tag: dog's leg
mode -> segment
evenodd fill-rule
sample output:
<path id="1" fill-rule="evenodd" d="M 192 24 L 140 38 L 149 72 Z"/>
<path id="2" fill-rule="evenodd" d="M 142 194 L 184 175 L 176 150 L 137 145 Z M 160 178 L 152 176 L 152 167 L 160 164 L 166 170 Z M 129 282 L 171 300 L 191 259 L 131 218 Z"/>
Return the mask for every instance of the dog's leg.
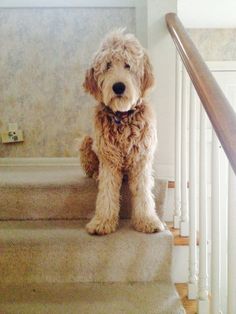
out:
<path id="1" fill-rule="evenodd" d="M 154 198 L 152 193 L 152 189 L 154 184 L 151 167 L 150 165 L 146 165 L 142 168 L 138 167 L 131 170 L 129 180 L 129 184 L 132 195 L 132 204 L 133 208 L 132 215 L 132 223 L 135 229 L 140 232 L 151 233 L 160 231 L 164 230 L 164 226 L 158 216 L 155 209 L 155 205 Z"/>
<path id="2" fill-rule="evenodd" d="M 96 204 L 96 209 L 95 214 L 91 221 L 86 226 L 87 231 L 91 234 L 96 234 L 103 235 L 111 233 L 115 231 L 118 224 L 119 207 L 120 194 L 120 190 L 122 179 L 121 173 L 111 168 L 106 165 L 100 164 L 99 167 L 99 181 L 98 194 Z"/>
<path id="3" fill-rule="evenodd" d="M 80 162 L 84 171 L 88 177 L 92 177 L 96 179 L 98 175 L 99 162 L 98 158 L 96 154 L 93 150 L 92 147 L 93 143 L 93 139 L 89 136 L 86 136 L 83 140 L 80 147 Z"/>

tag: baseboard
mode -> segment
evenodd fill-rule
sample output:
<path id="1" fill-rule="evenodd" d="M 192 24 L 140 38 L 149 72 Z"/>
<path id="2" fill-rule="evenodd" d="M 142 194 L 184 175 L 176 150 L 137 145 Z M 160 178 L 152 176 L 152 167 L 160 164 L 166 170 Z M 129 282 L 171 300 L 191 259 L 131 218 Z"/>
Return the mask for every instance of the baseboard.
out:
<path id="1" fill-rule="evenodd" d="M 80 161 L 78 157 L 22 157 L 10 158 L 6 157 L 4 158 L 0 158 L 0 166 L 40 166 L 44 165 L 51 166 L 76 166 L 80 165 Z M 174 166 L 170 164 L 158 164 L 154 165 L 154 167 L 157 177 L 164 179 L 173 180 Z"/>
<path id="2" fill-rule="evenodd" d="M 33 158 L 24 157 L 20 158 L 0 158 L 0 166 L 40 166 L 44 165 L 51 166 L 76 166 L 80 165 L 80 163 L 79 158 L 69 157 L 55 157 L 49 158 L 51 157 L 37 157 Z"/>
<path id="3" fill-rule="evenodd" d="M 187 246 L 175 246 L 173 247 L 172 270 L 172 279 L 174 283 L 184 283 L 188 282 L 188 274 L 189 260 L 188 262 L 189 256 L 189 247 Z"/>

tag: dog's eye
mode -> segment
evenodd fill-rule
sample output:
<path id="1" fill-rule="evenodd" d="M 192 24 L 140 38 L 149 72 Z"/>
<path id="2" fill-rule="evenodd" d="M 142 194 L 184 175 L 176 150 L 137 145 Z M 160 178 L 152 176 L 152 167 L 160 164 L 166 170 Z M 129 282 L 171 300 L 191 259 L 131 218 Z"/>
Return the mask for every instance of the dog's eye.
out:
<path id="1" fill-rule="evenodd" d="M 113 63 L 109 62 L 106 64 L 106 70 L 109 70 L 111 68 L 112 64 Z"/>
<path id="2" fill-rule="evenodd" d="M 125 66 L 123 66 L 127 69 L 130 69 L 130 65 L 126 63 L 125 62 Z"/>

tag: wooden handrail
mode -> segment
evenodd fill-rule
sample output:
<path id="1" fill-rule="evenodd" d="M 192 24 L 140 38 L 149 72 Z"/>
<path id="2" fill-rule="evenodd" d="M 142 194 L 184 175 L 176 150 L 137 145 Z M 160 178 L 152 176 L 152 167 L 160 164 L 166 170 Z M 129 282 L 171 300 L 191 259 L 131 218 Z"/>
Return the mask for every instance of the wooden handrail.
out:
<path id="1" fill-rule="evenodd" d="M 226 98 L 218 84 L 210 71 L 201 56 L 185 29 L 181 22 L 175 13 L 168 13 L 166 16 L 166 20 L 167 26 L 182 60 L 203 105 L 205 109 L 222 146 L 236 175 L 236 113 Z"/>

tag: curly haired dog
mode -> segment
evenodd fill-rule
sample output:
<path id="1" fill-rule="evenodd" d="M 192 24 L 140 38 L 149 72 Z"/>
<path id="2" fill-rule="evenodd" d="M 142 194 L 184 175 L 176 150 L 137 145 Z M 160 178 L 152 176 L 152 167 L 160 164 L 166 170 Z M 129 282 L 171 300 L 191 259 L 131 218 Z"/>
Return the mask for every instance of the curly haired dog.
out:
<path id="1" fill-rule="evenodd" d="M 165 228 L 156 213 L 152 191 L 154 180 L 152 174 L 152 163 L 157 142 L 156 129 L 156 124 L 153 112 L 145 100 L 145 95 L 148 89 L 153 86 L 154 80 L 152 69 L 147 53 L 135 37 L 131 34 L 124 34 L 122 30 L 118 30 L 107 35 L 94 57 L 91 68 L 87 71 L 84 86 L 85 90 L 95 97 L 98 103 L 96 107 L 95 118 L 95 134 L 94 139 L 86 136 L 80 148 L 80 157 L 82 165 L 87 175 L 91 177 L 98 177 L 99 184 L 95 215 L 86 227 L 90 234 L 104 235 L 115 231 L 118 224 L 119 210 L 120 190 L 124 174 L 128 175 L 128 182 L 132 197 L 132 225 L 137 231 L 149 233 L 161 231 Z"/>

